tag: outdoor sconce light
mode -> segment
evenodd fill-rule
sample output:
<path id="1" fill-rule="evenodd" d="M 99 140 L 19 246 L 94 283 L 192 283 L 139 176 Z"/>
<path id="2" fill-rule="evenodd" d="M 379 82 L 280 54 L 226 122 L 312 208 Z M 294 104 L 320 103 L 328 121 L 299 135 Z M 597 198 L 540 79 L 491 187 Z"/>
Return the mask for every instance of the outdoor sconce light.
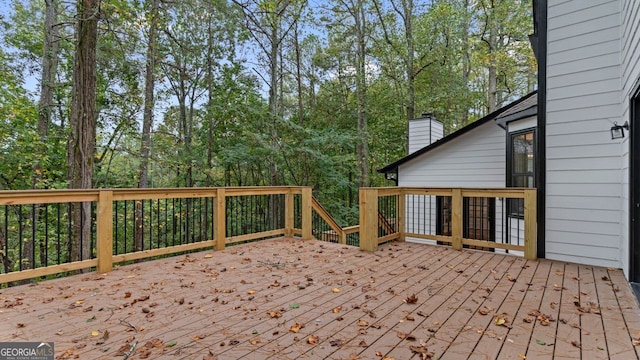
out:
<path id="1" fill-rule="evenodd" d="M 627 120 L 623 125 L 618 125 L 615 121 L 614 124 L 610 129 L 611 133 L 611 136 L 612 140 L 624 138 L 625 134 L 623 129 L 629 130 L 629 125 Z"/>

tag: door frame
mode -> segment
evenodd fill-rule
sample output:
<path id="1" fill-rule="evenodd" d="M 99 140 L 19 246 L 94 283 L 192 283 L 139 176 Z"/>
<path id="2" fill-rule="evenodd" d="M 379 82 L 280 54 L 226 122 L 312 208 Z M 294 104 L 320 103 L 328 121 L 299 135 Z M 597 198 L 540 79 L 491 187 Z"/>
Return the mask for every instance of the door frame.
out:
<path id="1" fill-rule="evenodd" d="M 629 134 L 629 210 L 629 280 L 632 282 L 640 282 L 640 189 L 633 185 L 640 183 L 640 83 L 635 88 L 630 99 Z"/>

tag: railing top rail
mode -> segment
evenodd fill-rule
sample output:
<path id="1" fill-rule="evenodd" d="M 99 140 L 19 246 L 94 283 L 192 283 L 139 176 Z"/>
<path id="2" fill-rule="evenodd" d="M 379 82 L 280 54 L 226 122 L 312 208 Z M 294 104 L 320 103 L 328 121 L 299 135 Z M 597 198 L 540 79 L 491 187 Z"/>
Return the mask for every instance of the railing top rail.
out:
<path id="1" fill-rule="evenodd" d="M 42 190 L 0 190 L 0 205 L 13 205 L 93 201 L 97 201 L 100 191 L 109 191 L 113 193 L 113 200 L 119 200 L 165 198 L 208 197 L 215 197 L 216 193 L 218 189 L 225 189 L 226 196 L 285 194 L 289 193 L 296 194 L 300 194 L 305 187 L 295 186 L 279 186 L 257 187 L 221 187 L 199 188 L 154 188 L 140 189 L 134 188 L 72 189 Z"/>

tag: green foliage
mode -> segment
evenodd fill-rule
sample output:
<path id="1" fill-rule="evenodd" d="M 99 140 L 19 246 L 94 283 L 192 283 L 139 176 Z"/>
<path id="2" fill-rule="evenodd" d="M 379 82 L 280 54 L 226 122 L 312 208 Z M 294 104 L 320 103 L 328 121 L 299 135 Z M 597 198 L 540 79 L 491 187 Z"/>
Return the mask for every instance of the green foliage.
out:
<path id="1" fill-rule="evenodd" d="M 374 171 L 407 154 L 407 121 L 410 87 L 415 91 L 414 113 L 432 112 L 445 123 L 446 132 L 454 131 L 487 113 L 488 65 L 496 65 L 498 72 L 498 98 L 499 106 L 534 89 L 535 63 L 525 36 L 531 32 L 530 1 L 492 0 L 469 1 L 437 0 L 426 2 L 406 0 L 363 0 L 366 41 L 365 101 L 358 101 L 356 68 L 357 62 L 353 19 L 344 9 L 358 4 L 332 3 L 311 7 L 304 2 L 290 3 L 284 11 L 278 1 L 260 1 L 257 9 L 269 12 L 269 16 L 249 27 L 243 15 L 244 2 L 191 0 L 179 2 L 161 2 L 158 19 L 156 90 L 149 168 L 149 183 L 151 187 L 270 185 L 275 168 L 278 184 L 314 186 L 314 194 L 344 226 L 357 222 L 357 140 L 366 139 L 370 152 L 371 183 L 375 186 L 392 185 Z M 13 189 L 65 187 L 66 145 L 68 133 L 75 13 L 73 7 L 59 6 L 61 36 L 54 109 L 47 142 L 39 138 L 37 126 L 37 95 L 43 44 L 43 4 L 34 0 L 14 1 L 11 5 L 1 36 L 0 73 L 0 188 Z M 95 187 L 133 187 L 137 185 L 140 151 L 146 54 L 149 25 L 149 1 L 102 0 L 97 60 L 98 70 L 98 136 L 96 146 Z M 270 24 L 279 26 L 276 96 L 269 100 L 270 64 L 268 55 Z M 408 33 L 401 12 L 405 6 L 411 14 L 412 33 Z M 34 164 L 42 164 L 44 176 L 34 185 Z M 358 131 L 358 120 L 363 111 L 368 124 L 366 133 Z M 494 34 L 500 40 L 490 48 L 486 34 Z M 415 44 L 411 55 L 407 46 Z"/>

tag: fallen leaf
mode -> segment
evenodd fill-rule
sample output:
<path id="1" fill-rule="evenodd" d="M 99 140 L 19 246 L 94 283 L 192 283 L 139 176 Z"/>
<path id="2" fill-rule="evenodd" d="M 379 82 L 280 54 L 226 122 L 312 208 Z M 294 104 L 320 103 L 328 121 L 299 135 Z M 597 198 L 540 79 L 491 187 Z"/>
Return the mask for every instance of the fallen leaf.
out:
<path id="1" fill-rule="evenodd" d="M 293 303 L 289 305 L 289 308 L 292 309 L 298 309 L 300 306 L 301 305 L 297 303 Z"/>
<path id="2" fill-rule="evenodd" d="M 571 342 L 572 345 L 577 348 L 581 348 L 580 343 L 579 345 L 578 341 L 575 341 L 575 340 Z"/>
<path id="3" fill-rule="evenodd" d="M 262 342 L 261 341 L 259 338 L 255 338 L 250 340 L 251 345 L 256 345 Z"/>
<path id="4" fill-rule="evenodd" d="M 208 353 L 208 354 L 203 357 L 203 360 L 216 360 L 216 358 L 213 353 L 212 353 L 210 349 Z"/>
<path id="5" fill-rule="evenodd" d="M 478 313 L 481 315 L 486 315 L 490 312 L 489 311 L 486 307 L 481 307 L 483 308 L 478 309 Z"/>
<path id="6" fill-rule="evenodd" d="M 366 321 L 364 320 L 360 320 L 357 322 L 357 326 L 364 327 L 368 326 L 370 324 Z"/>
<path id="7" fill-rule="evenodd" d="M 338 313 L 342 310 L 342 306 L 339 306 L 332 309 L 333 314 L 334 313 Z"/>
<path id="8" fill-rule="evenodd" d="M 212 254 L 208 253 L 209 254 L 205 254 L 204 258 L 211 258 L 214 256 Z"/>
<path id="9" fill-rule="evenodd" d="M 414 304 L 418 302 L 418 299 L 415 294 L 412 295 L 404 299 L 404 302 L 408 304 Z"/>
<path id="10" fill-rule="evenodd" d="M 177 345 L 177 342 L 176 341 L 172 341 L 165 344 L 166 347 L 175 347 L 173 346 Z"/>
<path id="11" fill-rule="evenodd" d="M 334 293 L 340 293 L 340 289 L 337 288 L 333 288 L 332 291 Z"/>
<path id="12" fill-rule="evenodd" d="M 256 293 L 256 291 L 254 290 L 251 290 L 247 291 L 248 296 L 249 295 L 252 295 Z"/>
<path id="13" fill-rule="evenodd" d="M 536 343 L 539 345 L 546 345 L 546 342 L 543 340 L 538 340 L 540 339 L 536 340 Z"/>
<path id="14" fill-rule="evenodd" d="M 277 311 L 268 311 L 268 316 L 269 314 L 270 318 L 280 318 L 282 316 L 281 312 Z"/>
<path id="15" fill-rule="evenodd" d="M 317 344 L 319 337 L 315 335 L 311 335 L 313 336 L 309 336 L 307 340 L 307 343 L 313 345 Z"/>
<path id="16" fill-rule="evenodd" d="M 99 335 L 100 333 L 99 331 L 95 331 L 95 330 L 91 332 L 91 336 L 92 336 L 94 337 Z"/>
<path id="17" fill-rule="evenodd" d="M 290 327 L 290 331 L 294 333 L 298 333 L 303 326 L 304 325 L 298 324 L 300 323 L 296 323 Z"/>
<path id="18" fill-rule="evenodd" d="M 518 358 L 522 359 L 526 359 L 526 355 L 519 353 L 518 356 Z"/>
<path id="19" fill-rule="evenodd" d="M 344 340 L 339 339 L 335 339 L 330 341 L 330 345 L 335 347 L 339 347 L 343 345 L 344 345 Z"/>
<path id="20" fill-rule="evenodd" d="M 123 297 L 127 298 L 131 297 L 132 293 L 128 291 L 126 293 L 125 291 L 125 296 Z"/>

